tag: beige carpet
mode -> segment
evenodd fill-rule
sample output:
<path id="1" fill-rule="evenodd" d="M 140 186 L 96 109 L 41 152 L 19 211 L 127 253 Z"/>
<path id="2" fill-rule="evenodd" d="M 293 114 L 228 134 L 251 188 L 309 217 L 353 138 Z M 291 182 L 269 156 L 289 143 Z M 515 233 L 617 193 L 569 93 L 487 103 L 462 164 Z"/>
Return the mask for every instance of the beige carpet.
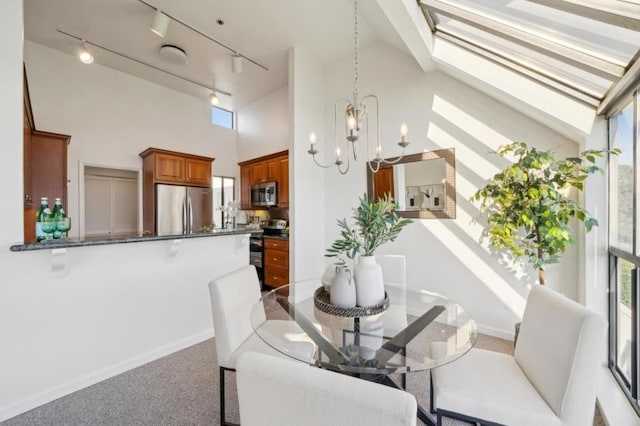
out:
<path id="1" fill-rule="evenodd" d="M 26 426 L 125 425 L 210 425 L 219 424 L 218 368 L 216 361 L 214 340 L 208 340 L 59 399 L 1 423 L 7 426 Z M 421 405 L 428 408 L 429 402 L 428 372 L 409 374 L 407 381 L 408 390 L 415 395 Z M 237 400 L 235 396 L 235 380 L 233 372 L 227 375 L 227 420 L 239 422 Z M 512 352 L 511 342 L 500 339 L 479 335 L 476 347 L 508 353 Z M 446 419 L 445 425 L 462 425 L 466 423 Z M 600 426 L 605 424 L 597 413 L 594 425 Z"/>

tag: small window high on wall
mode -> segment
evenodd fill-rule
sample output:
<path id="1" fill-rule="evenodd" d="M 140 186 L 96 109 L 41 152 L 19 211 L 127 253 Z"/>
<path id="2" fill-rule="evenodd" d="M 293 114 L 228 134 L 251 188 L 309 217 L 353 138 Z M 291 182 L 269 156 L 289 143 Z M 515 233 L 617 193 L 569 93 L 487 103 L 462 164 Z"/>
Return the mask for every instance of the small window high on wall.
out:
<path id="1" fill-rule="evenodd" d="M 212 124 L 213 124 L 230 129 L 235 129 L 234 122 L 234 113 L 228 110 L 214 106 L 212 106 L 211 114 Z"/>

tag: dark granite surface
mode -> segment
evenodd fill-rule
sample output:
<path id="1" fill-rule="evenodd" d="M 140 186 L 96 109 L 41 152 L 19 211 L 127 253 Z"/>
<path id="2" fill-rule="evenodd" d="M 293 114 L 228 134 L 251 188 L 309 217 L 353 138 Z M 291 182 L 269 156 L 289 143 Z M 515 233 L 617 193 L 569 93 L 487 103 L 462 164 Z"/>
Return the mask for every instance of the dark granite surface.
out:
<path id="1" fill-rule="evenodd" d="M 289 240 L 289 236 L 288 234 L 278 235 L 273 235 L 263 234 L 263 238 L 266 239 L 288 240 L 287 241 Z"/>
<path id="2" fill-rule="evenodd" d="M 262 233 L 261 229 L 235 228 L 233 229 L 217 229 L 211 232 L 184 235 L 148 236 L 133 235 L 127 236 L 105 237 L 86 237 L 79 239 L 66 239 L 54 240 L 50 242 L 15 244 L 10 246 L 10 250 L 15 252 L 37 250 L 80 247 L 89 246 L 132 243 L 154 241 L 183 239 L 222 236 L 229 235 Z"/>

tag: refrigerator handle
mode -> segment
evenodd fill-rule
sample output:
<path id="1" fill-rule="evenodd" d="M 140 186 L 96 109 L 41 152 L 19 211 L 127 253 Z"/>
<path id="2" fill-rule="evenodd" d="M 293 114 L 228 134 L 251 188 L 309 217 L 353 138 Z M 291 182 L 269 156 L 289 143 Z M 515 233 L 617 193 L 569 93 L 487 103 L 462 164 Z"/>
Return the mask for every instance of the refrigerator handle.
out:
<path id="1" fill-rule="evenodd" d="M 182 210 L 182 230 L 183 234 L 184 234 L 188 233 L 187 226 L 187 205 L 186 198 L 183 203 Z"/>
<path id="2" fill-rule="evenodd" d="M 187 195 L 188 209 L 188 221 L 189 219 L 188 228 L 188 232 L 190 235 L 193 231 L 192 226 L 193 228 L 193 217 L 192 206 L 191 197 Z"/>

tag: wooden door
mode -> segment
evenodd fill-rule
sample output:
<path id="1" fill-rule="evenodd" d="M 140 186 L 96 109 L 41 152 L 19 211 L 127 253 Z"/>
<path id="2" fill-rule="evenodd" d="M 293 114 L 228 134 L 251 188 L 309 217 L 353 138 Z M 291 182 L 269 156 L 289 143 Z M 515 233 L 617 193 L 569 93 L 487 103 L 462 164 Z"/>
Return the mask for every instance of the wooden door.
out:
<path id="1" fill-rule="evenodd" d="M 211 162 L 204 160 L 190 158 L 186 158 L 186 181 L 189 186 L 196 186 L 211 187 Z"/>
<path id="2" fill-rule="evenodd" d="M 266 161 L 266 181 L 278 181 L 280 178 L 280 163 L 279 158 L 274 158 Z"/>
<path id="3" fill-rule="evenodd" d="M 155 153 L 155 179 L 171 183 L 178 183 L 185 184 L 185 159 L 181 156 L 162 153 Z"/>
<path id="4" fill-rule="evenodd" d="M 240 195 L 241 209 L 251 209 L 251 166 L 241 166 L 240 171 L 240 183 L 241 191 Z"/>
<path id="5" fill-rule="evenodd" d="M 393 167 L 381 167 L 379 171 L 374 174 L 374 199 L 377 200 L 384 197 L 388 192 L 395 200 L 394 189 Z"/>
<path id="6" fill-rule="evenodd" d="M 279 168 L 278 191 L 278 207 L 283 208 L 289 208 L 289 164 L 288 155 L 279 158 Z"/>
<path id="7" fill-rule="evenodd" d="M 266 162 L 260 162 L 251 165 L 251 174 L 252 184 L 254 184 L 266 182 Z"/>
<path id="8" fill-rule="evenodd" d="M 31 210 L 25 209 L 25 226 L 24 230 L 25 242 L 35 241 L 35 214 L 40 205 L 40 197 L 47 197 L 51 208 L 53 208 L 55 198 L 61 198 L 63 207 L 67 210 L 67 146 L 71 136 L 44 132 L 33 131 L 30 139 L 29 164 L 25 166 L 25 172 L 30 174 L 29 179 L 31 183 L 31 196 L 33 206 Z"/>

